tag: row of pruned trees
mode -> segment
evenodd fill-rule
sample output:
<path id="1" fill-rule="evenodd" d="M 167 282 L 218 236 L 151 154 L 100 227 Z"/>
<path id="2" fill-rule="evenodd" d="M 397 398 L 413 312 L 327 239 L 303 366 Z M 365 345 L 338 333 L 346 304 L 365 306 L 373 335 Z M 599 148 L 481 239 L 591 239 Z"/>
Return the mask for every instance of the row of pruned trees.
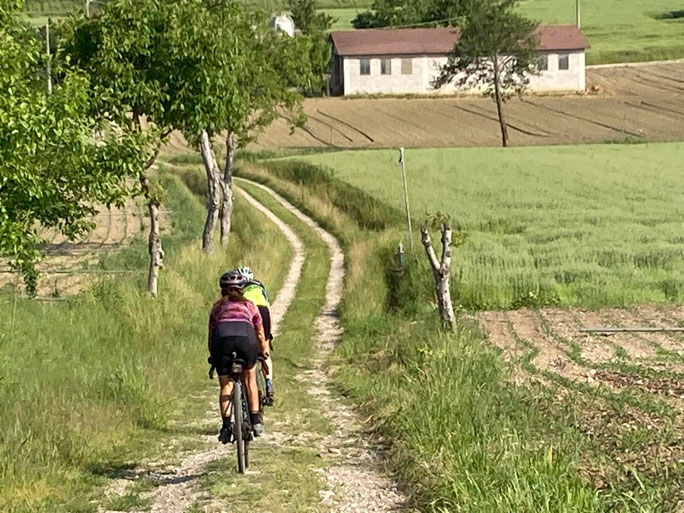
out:
<path id="1" fill-rule="evenodd" d="M 235 152 L 280 115 L 285 115 L 295 125 L 304 122 L 298 91 L 314 82 L 316 70 L 311 61 L 313 38 L 305 36 L 290 38 L 269 29 L 267 15 L 245 10 L 240 0 L 113 0 L 96 17 L 73 17 L 59 28 L 60 45 L 51 67 L 56 80 L 53 95 L 47 95 L 42 78 L 47 64 L 41 52 L 41 41 L 14 16 L 21 6 L 18 0 L 0 0 L 0 87 L 6 92 L 0 100 L 0 156 L 3 160 L 0 182 L 0 253 L 13 254 L 15 266 L 24 273 L 30 291 L 35 289 L 40 226 L 56 229 L 73 238 L 87 231 L 94 203 L 117 204 L 134 195 L 143 195 L 151 218 L 149 240 L 150 264 L 148 287 L 151 294 L 157 295 L 157 280 L 164 256 L 159 225 L 159 210 L 164 194 L 150 171 L 166 138 L 177 129 L 202 155 L 208 183 L 207 215 L 202 240 L 204 251 L 212 252 L 215 228 L 221 224 L 220 243 L 228 244 L 232 206 L 232 177 Z M 217 136 L 226 137 L 226 158 L 220 167 L 215 146 Z"/>

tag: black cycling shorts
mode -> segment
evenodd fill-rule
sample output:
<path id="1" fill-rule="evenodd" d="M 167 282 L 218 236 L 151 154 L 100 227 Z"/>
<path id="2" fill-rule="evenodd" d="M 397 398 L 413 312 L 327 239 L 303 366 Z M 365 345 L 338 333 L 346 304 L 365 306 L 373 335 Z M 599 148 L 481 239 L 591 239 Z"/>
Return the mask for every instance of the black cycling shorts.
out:
<path id="1" fill-rule="evenodd" d="M 252 326 L 244 323 L 221 323 L 216 328 L 212 336 L 211 352 L 211 356 L 219 376 L 225 376 L 230 375 L 231 367 L 232 362 L 236 359 L 244 360 L 246 367 L 245 371 L 251 369 L 256 365 L 258 354 L 258 345 L 256 339 L 256 335 Z"/>

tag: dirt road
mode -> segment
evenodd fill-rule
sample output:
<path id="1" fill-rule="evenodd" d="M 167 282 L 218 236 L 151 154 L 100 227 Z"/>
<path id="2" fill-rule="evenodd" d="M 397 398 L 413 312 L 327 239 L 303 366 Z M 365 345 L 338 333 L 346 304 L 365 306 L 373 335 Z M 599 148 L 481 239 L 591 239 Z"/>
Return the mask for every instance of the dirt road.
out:
<path id="1" fill-rule="evenodd" d="M 341 335 L 337 313 L 342 294 L 344 275 L 344 256 L 337 240 L 314 221 L 273 191 L 261 185 L 249 183 L 269 194 L 283 207 L 317 235 L 329 249 L 330 258 L 329 273 L 325 289 L 325 304 L 316 321 L 316 356 L 300 374 L 300 380 L 333 426 L 332 433 L 322 437 L 312 437 L 308 443 L 314 445 L 317 452 L 330 461 L 320 477 L 319 504 L 299 504 L 296 511 L 370 512 L 387 513 L 395 511 L 406 511 L 407 498 L 400 492 L 396 483 L 381 472 L 379 458 L 380 448 L 365 434 L 363 424 L 352 408 L 342 403 L 329 389 L 330 380 L 326 371 L 327 358 Z M 209 472 L 208 466 L 220 459 L 227 461 L 234 458 L 232 446 L 220 446 L 215 439 L 216 435 L 213 431 L 206 435 L 202 449 L 190 451 L 177 460 L 149 462 L 140 466 L 122 478 L 113 481 L 105 494 L 103 504 L 111 504 L 116 497 L 125 497 L 141 476 L 152 481 L 152 491 L 146 495 L 150 505 L 144 510 L 159 513 L 183 513 L 187 511 L 230 511 L 230 505 L 207 495 L 207 491 L 197 484 Z M 297 289 L 306 257 L 306 248 L 298 235 L 271 211 L 243 190 L 239 190 L 249 204 L 266 215 L 281 231 L 292 247 L 294 256 L 288 270 L 285 284 L 278 293 L 272 312 L 275 323 L 279 324 L 297 297 Z M 202 425 L 213 425 L 216 416 L 213 389 L 207 391 L 206 399 L 208 410 Z M 280 451 L 275 458 L 289 458 L 289 451 L 278 443 L 270 443 Z M 100 506 L 100 513 L 111 513 L 105 507 Z M 290 436 L 297 433 L 281 433 Z"/>

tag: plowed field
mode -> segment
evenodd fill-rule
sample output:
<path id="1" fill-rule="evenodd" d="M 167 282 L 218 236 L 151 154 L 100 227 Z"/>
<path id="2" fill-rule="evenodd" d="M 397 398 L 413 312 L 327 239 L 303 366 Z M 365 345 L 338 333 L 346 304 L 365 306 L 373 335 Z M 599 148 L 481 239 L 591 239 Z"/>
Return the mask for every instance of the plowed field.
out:
<path id="1" fill-rule="evenodd" d="M 141 206 L 131 201 L 120 209 L 102 207 L 95 219 L 96 226 L 85 239 L 72 242 L 67 240 L 62 236 L 46 233 L 43 237 L 49 241 L 44 248 L 45 256 L 38 267 L 41 273 L 39 280 L 38 297 L 61 297 L 77 293 L 104 273 L 98 269 L 94 269 L 100 256 L 104 253 L 118 250 L 137 238 L 144 238 L 145 217 Z M 9 260 L 0 258 L 0 287 L 15 284 L 22 288 L 21 278 L 9 270 Z"/>
<path id="2" fill-rule="evenodd" d="M 555 96 L 526 96 L 522 100 L 514 99 L 508 102 L 506 109 L 512 145 L 539 145 L 602 142 L 628 139 L 651 141 L 684 141 L 684 62 L 674 62 L 644 66 L 588 69 L 588 86 L 595 94 Z M 277 120 L 261 137 L 254 149 L 346 148 L 496 146 L 501 144 L 495 106 L 489 99 L 481 98 L 374 98 L 347 99 L 337 98 L 311 99 L 304 103 L 309 119 L 308 125 L 291 135 L 287 120 Z"/>
<path id="3" fill-rule="evenodd" d="M 682 306 L 639 306 L 628 310 L 614 309 L 595 311 L 552 309 L 499 312 L 483 312 L 477 315 L 478 323 L 491 342 L 500 350 L 511 371 L 510 380 L 518 386 L 528 386 L 534 382 L 555 391 L 556 401 L 564 402 L 577 413 L 566 422 L 587 437 L 592 448 L 586 456 L 581 473 L 600 489 L 611 483 L 644 480 L 650 484 L 657 483 L 684 483 L 684 337 L 682 333 L 622 333 L 613 335 L 580 333 L 580 328 L 635 327 L 669 327 L 681 325 L 684 314 Z M 684 487 L 674 485 L 668 496 L 664 511 L 684 512 Z"/>

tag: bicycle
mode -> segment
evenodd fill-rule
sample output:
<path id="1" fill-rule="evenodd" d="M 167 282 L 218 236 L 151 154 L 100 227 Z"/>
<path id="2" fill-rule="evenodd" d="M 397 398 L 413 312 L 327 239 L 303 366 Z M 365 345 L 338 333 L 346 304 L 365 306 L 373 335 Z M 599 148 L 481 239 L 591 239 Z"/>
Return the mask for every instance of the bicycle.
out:
<path id="1" fill-rule="evenodd" d="M 230 362 L 230 375 L 234 382 L 233 395 L 231 403 L 233 422 L 233 441 L 236 445 L 238 465 L 238 473 L 243 474 L 249 466 L 249 444 L 254 438 L 247 397 L 245 392 L 246 388 L 243 379 L 243 373 L 245 369 L 245 361 L 237 358 Z M 260 414 L 263 415 L 263 410 L 266 398 L 265 393 L 265 382 L 260 372 L 257 372 L 257 381 L 259 393 L 259 402 Z M 259 357 L 259 361 L 263 361 L 263 357 Z"/>

